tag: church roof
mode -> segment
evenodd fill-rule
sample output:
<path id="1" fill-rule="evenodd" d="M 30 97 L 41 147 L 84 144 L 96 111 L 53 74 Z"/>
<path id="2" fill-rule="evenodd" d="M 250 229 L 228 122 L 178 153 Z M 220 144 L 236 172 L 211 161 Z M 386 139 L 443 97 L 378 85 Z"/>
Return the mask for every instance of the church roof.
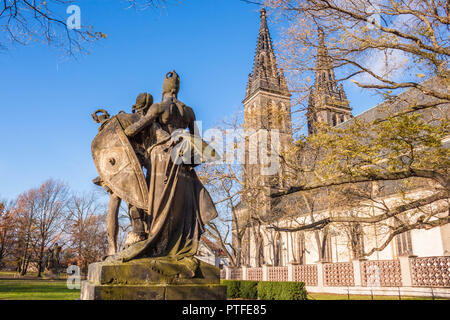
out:
<path id="1" fill-rule="evenodd" d="M 415 88 L 411 88 L 363 112 L 351 119 L 338 125 L 337 127 L 344 127 L 356 120 L 360 120 L 368 123 L 377 120 L 384 119 L 391 115 L 404 111 L 414 105 L 426 105 L 438 102 L 438 100 L 432 96 L 423 94 L 423 92 Z M 428 88 L 432 88 L 443 93 L 447 92 L 449 88 L 444 82 L 443 80 L 437 77 L 433 77 L 421 83 L 421 86 Z M 436 107 L 419 112 L 428 120 L 432 115 L 433 109 L 436 113 Z M 450 104 L 446 103 L 441 105 L 441 109 L 448 112 Z"/>
<path id="2" fill-rule="evenodd" d="M 225 252 L 221 246 L 202 235 L 201 237 L 201 241 L 211 250 L 213 251 L 216 256 L 221 257 L 226 256 Z"/>

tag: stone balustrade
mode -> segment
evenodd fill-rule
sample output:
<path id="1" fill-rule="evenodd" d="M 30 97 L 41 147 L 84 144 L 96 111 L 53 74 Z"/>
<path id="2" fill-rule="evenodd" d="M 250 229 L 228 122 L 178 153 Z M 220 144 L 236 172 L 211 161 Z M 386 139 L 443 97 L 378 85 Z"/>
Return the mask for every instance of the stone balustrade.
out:
<path id="1" fill-rule="evenodd" d="M 302 282 L 303 282 L 308 286 L 317 286 L 318 284 L 318 270 L 317 265 L 293 265 L 293 278 L 292 276 L 293 281 Z"/>
<path id="2" fill-rule="evenodd" d="M 262 281 L 293 281 L 304 282 L 308 290 L 314 292 L 333 292 L 345 294 L 351 290 L 369 293 L 378 289 L 383 294 L 394 294 L 391 292 L 407 292 L 411 290 L 419 295 L 433 295 L 450 297 L 450 255 L 441 257 L 401 257 L 395 260 L 356 260 L 352 262 L 328 263 L 321 263 L 305 265 L 291 264 L 287 266 L 265 266 L 254 268 L 249 267 L 237 268 L 225 268 L 221 272 L 221 278 L 226 279 Z"/>
<path id="3" fill-rule="evenodd" d="M 323 266 L 323 270 L 324 282 L 325 286 L 354 286 L 354 274 L 353 265 L 350 261 L 349 263 L 325 263 Z"/>
<path id="4" fill-rule="evenodd" d="M 247 271 L 247 278 L 246 280 L 258 281 L 262 281 L 263 279 L 263 272 L 262 268 L 248 268 Z"/>
<path id="5" fill-rule="evenodd" d="M 450 287 L 450 256 L 446 256 L 444 257 L 423 257 L 411 259 L 411 269 L 412 285 L 415 286 L 440 287 Z"/>
<path id="6" fill-rule="evenodd" d="M 373 261 L 361 261 L 361 276 L 362 286 L 389 287 L 398 287 L 402 286 L 401 268 L 399 260 L 378 260 Z"/>

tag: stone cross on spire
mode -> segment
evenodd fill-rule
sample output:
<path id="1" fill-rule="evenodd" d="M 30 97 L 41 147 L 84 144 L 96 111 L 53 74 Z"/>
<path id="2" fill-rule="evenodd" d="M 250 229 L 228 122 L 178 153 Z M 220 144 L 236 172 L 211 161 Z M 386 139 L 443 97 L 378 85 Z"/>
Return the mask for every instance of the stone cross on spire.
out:
<path id="1" fill-rule="evenodd" d="M 260 89 L 282 94 L 289 94 L 285 77 L 282 69 L 278 69 L 275 54 L 273 49 L 272 42 L 267 23 L 266 9 L 261 9 L 261 18 L 260 27 L 256 50 L 254 61 L 253 73 L 249 75 L 249 78 L 247 86 L 246 97 L 250 96 L 253 93 Z"/>

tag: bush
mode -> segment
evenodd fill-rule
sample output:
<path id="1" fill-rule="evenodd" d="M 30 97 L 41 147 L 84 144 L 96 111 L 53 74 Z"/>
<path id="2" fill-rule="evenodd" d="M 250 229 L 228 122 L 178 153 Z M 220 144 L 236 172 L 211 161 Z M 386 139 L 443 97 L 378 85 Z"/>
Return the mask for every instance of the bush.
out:
<path id="1" fill-rule="evenodd" d="M 230 298 L 240 298 L 240 282 L 242 281 L 236 280 L 221 280 L 221 283 L 227 287 L 227 297 Z"/>
<path id="2" fill-rule="evenodd" d="M 263 300 L 307 300 L 307 293 L 304 286 L 304 282 L 259 282 L 257 289 L 258 295 L 258 299 Z"/>
<path id="3" fill-rule="evenodd" d="M 265 281 L 266 282 L 235 280 L 221 280 L 221 283 L 227 287 L 227 297 L 230 298 L 255 299 L 266 300 L 307 300 L 307 293 L 303 282 L 271 282 Z"/>
<path id="4" fill-rule="evenodd" d="M 240 284 L 240 297 L 244 299 L 257 299 L 258 295 L 257 287 L 258 283 L 258 281 L 241 281 Z"/>

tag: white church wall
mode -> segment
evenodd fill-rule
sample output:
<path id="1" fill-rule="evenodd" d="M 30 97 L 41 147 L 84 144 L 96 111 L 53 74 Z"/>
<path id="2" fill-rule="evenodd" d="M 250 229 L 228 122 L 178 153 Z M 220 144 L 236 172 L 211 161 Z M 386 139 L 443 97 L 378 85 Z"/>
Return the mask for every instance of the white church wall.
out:
<path id="1" fill-rule="evenodd" d="M 434 228 L 429 230 L 412 230 L 411 235 L 413 254 L 419 257 L 438 256 L 444 255 L 444 252 L 442 244 L 441 234 L 439 228 Z"/>
<path id="2" fill-rule="evenodd" d="M 319 252 L 317 246 L 315 237 L 313 232 L 306 232 L 305 235 L 305 245 L 306 249 L 305 264 L 313 264 L 319 261 Z"/>
<path id="3" fill-rule="evenodd" d="M 332 256 L 332 262 L 346 262 L 351 261 L 352 258 L 350 253 L 349 242 L 347 236 L 344 234 L 340 234 L 331 238 Z"/>
<path id="4" fill-rule="evenodd" d="M 395 252 L 394 249 L 394 241 L 391 241 L 383 250 L 375 252 L 371 255 L 367 257 L 366 258 L 366 259 L 371 260 L 391 260 L 396 258 Z"/>
<path id="5" fill-rule="evenodd" d="M 289 263 L 295 261 L 298 249 L 297 244 L 295 243 L 297 240 L 296 233 L 292 232 L 287 234 L 287 262 Z"/>
<path id="6" fill-rule="evenodd" d="M 390 229 L 384 226 L 376 225 L 370 225 L 364 227 L 364 242 L 365 252 L 369 251 L 373 248 L 378 248 L 382 246 L 389 235 Z M 390 260 L 395 258 L 395 253 L 393 245 L 394 245 L 394 241 L 391 241 L 384 249 L 380 251 L 376 251 L 369 256 L 365 257 L 366 259 L 371 260 Z"/>
<path id="7" fill-rule="evenodd" d="M 443 248 L 443 254 L 447 256 L 450 255 L 450 224 L 445 224 L 447 225 L 442 226 L 439 228 L 440 230 Z"/>
<path id="8" fill-rule="evenodd" d="M 263 231 L 264 247 L 264 260 L 265 264 L 269 264 L 272 265 L 273 263 L 273 257 L 272 242 L 273 240 L 272 235 L 270 231 L 265 231 L 264 233 Z"/>
<path id="9" fill-rule="evenodd" d="M 441 228 L 436 228 L 429 230 L 412 230 L 411 235 L 413 254 L 419 256 L 440 256 L 445 255 Z M 351 246 L 347 233 L 341 229 L 337 228 L 334 231 L 332 227 L 331 232 L 331 240 L 332 262 L 348 262 L 353 260 Z M 364 225 L 364 245 L 365 253 L 376 247 L 380 247 L 385 241 L 391 230 L 385 226 L 375 225 Z M 297 242 L 296 232 L 280 232 L 282 244 L 282 265 L 286 265 L 294 261 L 297 254 Z M 308 230 L 305 234 L 305 264 L 313 264 L 319 262 L 319 249 L 316 242 L 314 232 Z M 273 249 L 274 237 L 276 233 L 273 229 L 263 228 L 264 248 L 264 260 L 265 264 L 274 265 L 274 254 Z M 382 250 L 374 252 L 371 256 L 365 258 L 371 260 L 391 260 L 397 258 L 395 238 Z M 280 221 L 276 224 L 280 226 L 289 227 L 297 226 L 308 222 L 309 218 L 299 217 L 296 222 L 291 218 L 285 221 Z M 250 236 L 250 265 L 255 267 L 257 258 L 256 245 L 252 233 Z M 367 216 L 371 216 L 382 213 L 373 208 L 368 210 L 367 208 L 358 210 L 358 214 Z M 388 205 L 395 205 L 400 199 L 396 196 L 384 199 Z M 409 196 L 417 197 L 424 196 L 423 191 L 411 193 Z M 317 219 L 327 216 L 327 212 L 322 212 L 315 214 Z M 320 231 L 320 238 L 322 241 L 322 235 Z"/>

